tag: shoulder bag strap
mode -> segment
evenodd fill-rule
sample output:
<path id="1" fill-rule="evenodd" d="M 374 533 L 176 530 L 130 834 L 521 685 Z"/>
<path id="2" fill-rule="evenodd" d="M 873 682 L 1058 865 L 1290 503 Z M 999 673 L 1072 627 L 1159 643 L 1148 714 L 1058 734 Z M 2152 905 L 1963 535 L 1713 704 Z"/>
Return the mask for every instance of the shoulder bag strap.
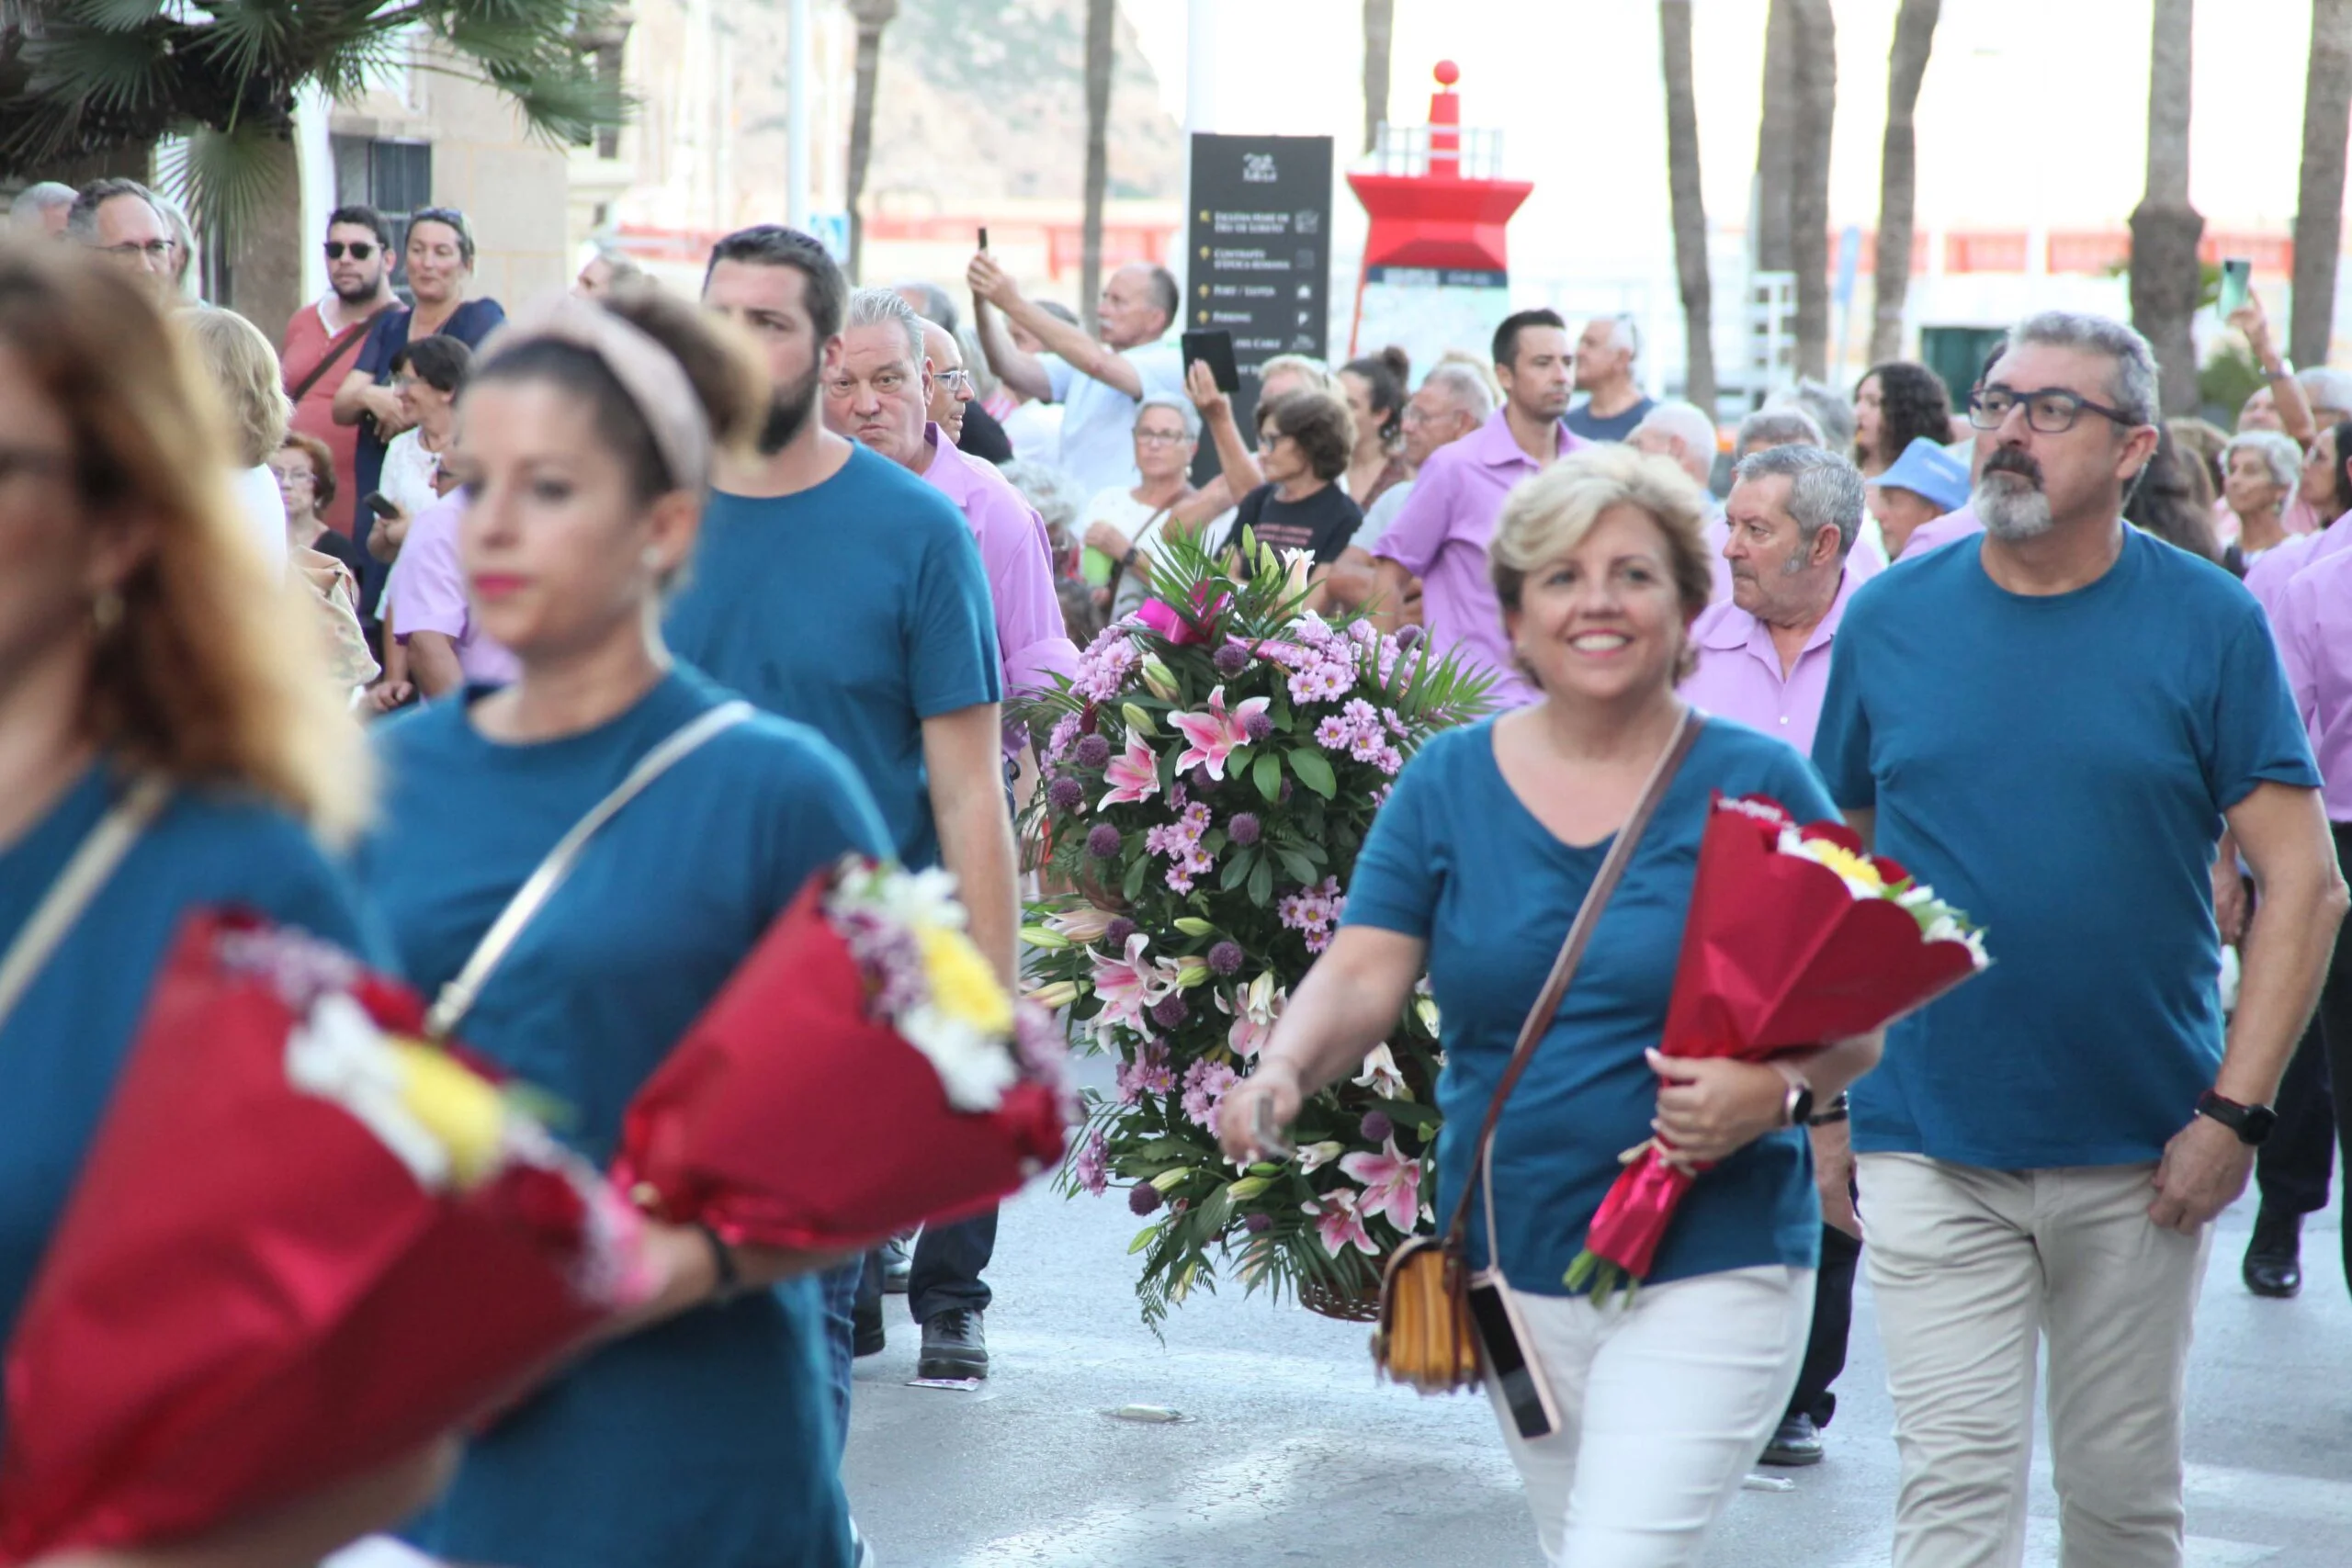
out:
<path id="1" fill-rule="evenodd" d="M 646 754 L 622 781 L 564 835 L 515 893 L 479 942 L 458 975 L 442 987 L 425 1018 L 424 1033 L 434 1041 L 445 1040 L 470 1010 L 493 970 L 571 870 L 589 840 L 625 806 L 668 770 L 718 735 L 754 716 L 755 709 L 747 702 L 734 701 L 714 707 L 681 728 Z"/>
<path id="2" fill-rule="evenodd" d="M 380 308 L 361 321 L 348 328 L 335 339 L 308 374 L 288 391 L 289 400 L 298 404 L 310 390 L 366 336 L 387 306 Z"/>
<path id="3" fill-rule="evenodd" d="M 1154 539 L 1172 513 L 1174 502 L 1157 510 L 1148 518 L 1129 543 L 1130 553 L 1145 548 L 1147 540 Z M 1114 598 L 1127 570 L 1123 558 L 1114 559 L 1112 575 L 1106 586 Z M 1143 576 L 1148 584 L 1149 574 L 1146 570 Z"/>
<path id="4" fill-rule="evenodd" d="M 141 777 L 92 829 L 46 892 L 0 959 L 0 1025 L 4 1023 L 62 940 L 142 833 L 160 813 L 172 792 L 169 784 L 158 774 Z"/>
<path id="5" fill-rule="evenodd" d="M 1631 814 L 1620 829 L 1577 914 L 1544 985 L 1524 1021 L 1512 1055 L 1497 1087 L 1474 1148 L 1471 1170 L 1477 1182 L 1465 1181 L 1445 1234 L 1448 1247 L 1457 1247 L 1465 1235 L 1474 1189 L 1485 1188 L 1491 1252 L 1493 1212 L 1489 1162 L 1490 1147 L 1506 1101 L 1528 1066 L 1537 1046 L 1548 1032 L 1600 916 L 1633 856 L 1665 792 L 1697 739 L 1703 721 L 1695 708 L 1687 707 L 1674 737 L 1660 755 Z"/>

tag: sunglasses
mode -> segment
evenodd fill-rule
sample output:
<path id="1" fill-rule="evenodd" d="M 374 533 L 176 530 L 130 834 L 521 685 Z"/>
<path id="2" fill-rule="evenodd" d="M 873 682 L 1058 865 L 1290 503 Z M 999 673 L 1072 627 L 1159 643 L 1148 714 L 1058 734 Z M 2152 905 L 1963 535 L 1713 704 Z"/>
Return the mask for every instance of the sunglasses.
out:
<path id="1" fill-rule="evenodd" d="M 375 254 L 378 248 L 374 243 L 366 242 L 346 243 L 331 241 L 324 244 L 324 254 L 330 261 L 342 260 L 347 254 L 355 259 L 367 260 Z"/>

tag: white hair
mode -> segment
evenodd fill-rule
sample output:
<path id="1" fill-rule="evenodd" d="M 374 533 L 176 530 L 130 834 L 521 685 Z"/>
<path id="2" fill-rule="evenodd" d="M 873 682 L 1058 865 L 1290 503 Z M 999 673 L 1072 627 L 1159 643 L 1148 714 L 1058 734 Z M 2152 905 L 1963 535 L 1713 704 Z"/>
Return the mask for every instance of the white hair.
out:
<path id="1" fill-rule="evenodd" d="M 849 296 L 843 323 L 843 330 L 866 326 L 897 325 L 905 335 L 912 366 L 919 371 L 927 355 L 922 319 L 895 288 L 876 286 L 859 288 Z"/>
<path id="2" fill-rule="evenodd" d="M 1302 377 L 1313 389 L 1335 393 L 1337 389 L 1331 371 L 1325 362 L 1307 355 L 1283 353 L 1270 358 L 1260 367 L 1260 384 L 1278 374 L 1286 372 Z"/>
<path id="3" fill-rule="evenodd" d="M 73 186 L 55 181 L 43 181 L 28 186 L 15 197 L 10 207 L 10 218 L 19 226 L 37 226 L 39 220 L 48 212 L 62 208 L 71 208 L 78 194 Z"/>
<path id="4" fill-rule="evenodd" d="M 1807 547 L 1822 527 L 1833 527 L 1838 535 L 1840 558 L 1851 549 L 1865 512 L 1864 482 L 1859 469 L 1845 457 L 1824 447 L 1792 444 L 1764 448 L 1741 459 L 1735 469 L 1735 482 L 1747 482 L 1772 477 L 1788 477 L 1792 480 L 1785 508 L 1799 526 Z"/>
<path id="5" fill-rule="evenodd" d="M 2276 431 L 2244 431 L 2232 437 L 2222 449 L 2218 458 L 2226 471 L 2233 452 L 2241 449 L 2255 451 L 2264 456 L 2276 483 L 2291 487 L 2296 483 L 2301 461 L 2301 450 L 2290 437 Z"/>
<path id="6" fill-rule="evenodd" d="M 1201 429 L 1201 420 L 1196 409 L 1188 399 L 1170 394 L 1159 393 L 1144 398 L 1138 404 L 1132 427 L 1138 426 L 1147 412 L 1156 409 L 1173 411 L 1181 416 L 1186 438 L 1197 442 Z"/>
<path id="7" fill-rule="evenodd" d="M 1634 434 L 1648 428 L 1682 444 L 1690 465 L 1710 470 L 1716 452 L 1716 424 L 1707 413 L 1694 403 L 1678 400 L 1657 403 L 1636 426 Z"/>
<path id="8" fill-rule="evenodd" d="M 1826 440 L 1819 423 L 1803 407 L 1769 405 L 1746 416 L 1737 429 L 1733 450 L 1743 453 L 1753 444 L 1760 442 L 1768 446 L 1796 445 L 1826 447 Z"/>
<path id="9" fill-rule="evenodd" d="M 2352 372 L 2327 367 L 2316 367 L 2298 372 L 2297 378 L 2312 407 L 2352 411 Z"/>
<path id="10" fill-rule="evenodd" d="M 1641 350 L 1641 337 L 1638 323 L 1629 312 L 1615 312 L 1594 319 L 1609 323 L 1610 329 L 1610 346 L 1625 350 L 1628 354 L 1629 361 L 1638 359 Z"/>
<path id="11" fill-rule="evenodd" d="M 1474 368 L 1458 361 L 1440 363 L 1430 370 L 1421 384 L 1424 389 L 1435 387 L 1441 389 L 1459 411 L 1477 423 L 1484 423 L 1494 412 L 1495 398 L 1488 381 Z"/>

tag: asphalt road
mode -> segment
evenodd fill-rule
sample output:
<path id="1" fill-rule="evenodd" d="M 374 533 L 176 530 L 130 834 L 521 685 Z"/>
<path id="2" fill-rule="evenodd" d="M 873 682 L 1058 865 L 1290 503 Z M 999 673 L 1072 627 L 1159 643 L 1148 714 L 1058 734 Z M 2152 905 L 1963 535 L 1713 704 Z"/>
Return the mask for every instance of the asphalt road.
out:
<path id="1" fill-rule="evenodd" d="M 846 1473 L 853 1505 L 885 1568 L 1203 1568 L 1240 1563 L 1408 1568 L 1438 1563 L 1539 1568 L 1531 1522 L 1483 1398 L 1423 1398 L 1374 1381 L 1362 1328 L 1237 1294 L 1193 1298 L 1169 1320 L 1164 1344 L 1139 1325 L 1125 1247 L 1136 1226 L 1120 1194 L 1069 1201 L 1039 1189 L 1007 1208 L 991 1279 L 998 1299 L 987 1320 L 995 1375 L 974 1393 L 910 1387 L 919 1334 L 893 1298 L 888 1350 L 860 1362 Z M 2220 1221 L 2190 1374 L 2189 1562 L 2199 1567 L 2343 1568 L 2352 1562 L 2352 1307 L 2337 1261 L 2338 1210 L 2314 1217 L 2305 1235 L 2306 1292 L 2288 1303 L 2251 1299 L 2236 1278 L 2252 1210 L 2251 1198 Z M 1793 1482 L 1789 1490 L 1743 1492 L 1709 1548 L 1710 1568 L 1870 1568 L 1888 1562 L 1895 1462 L 1874 1318 L 1865 1282 L 1826 1461 L 1812 1471 L 1763 1472 Z M 2044 1454 L 2038 1456 L 2028 1564 L 2056 1563 L 2055 1506 Z M 1144 1423 L 1111 1414 L 1129 1405 L 1174 1411 L 1178 1420 Z"/>

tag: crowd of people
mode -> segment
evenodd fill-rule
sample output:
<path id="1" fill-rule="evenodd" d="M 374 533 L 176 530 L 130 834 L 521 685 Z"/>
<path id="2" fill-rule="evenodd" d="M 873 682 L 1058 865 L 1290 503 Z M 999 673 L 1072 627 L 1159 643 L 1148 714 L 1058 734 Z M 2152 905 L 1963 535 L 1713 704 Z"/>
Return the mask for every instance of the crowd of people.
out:
<path id="1" fill-rule="evenodd" d="M 432 994 L 555 844 L 650 755 L 693 735 L 662 811 L 618 815 L 473 1003 L 467 1043 L 579 1112 L 566 1136 L 601 1158 L 631 1096 L 812 870 L 854 849 L 955 874 L 978 948 L 1008 985 L 1019 976 L 1017 815 L 1041 776 L 1017 704 L 1077 674 L 1081 647 L 1144 606 L 1183 541 L 1250 570 L 1245 537 L 1298 555 L 1306 610 L 1405 628 L 1487 683 L 1493 716 L 1441 735 L 1402 770 L 1347 891 L 1345 922 L 1221 1109 L 1227 1151 L 1258 1159 L 1313 1089 L 1355 1072 L 1427 976 L 1448 1051 L 1435 1210 L 1485 1176 L 1472 1261 L 1504 1277 L 1563 1420 L 1532 1439 L 1496 1399 L 1547 1558 L 1560 1563 L 1687 1564 L 1750 1466 L 1821 1459 L 1863 1268 L 1877 1297 L 1902 1469 L 1894 1560 L 1906 1568 L 2018 1562 L 2041 1355 L 2069 1562 L 2180 1563 L 2184 1365 L 2213 1219 L 2254 1179 L 2261 1201 L 2241 1274 L 2256 1295 L 2298 1292 L 2301 1232 L 2352 1128 L 2352 969 L 2335 959 L 2352 775 L 2352 375 L 2280 361 L 2258 302 L 2234 316 L 2267 378 L 2228 432 L 2160 415 L 2149 345 L 2120 322 L 2056 311 L 2018 324 L 1960 398 L 1917 363 L 1784 389 L 1724 433 L 1713 410 L 1647 396 L 1635 324 L 1523 309 L 1419 377 L 1402 353 L 1266 361 L 1247 414 L 1170 341 L 1182 295 L 1164 268 L 1116 268 L 1088 327 L 975 254 L 958 294 L 930 281 L 854 288 L 818 241 L 773 224 L 721 239 L 690 302 L 599 250 L 567 295 L 508 312 L 470 291 L 477 245 L 463 212 L 337 208 L 321 235 L 330 288 L 269 337 L 188 293 L 186 221 L 135 181 L 27 189 L 0 262 L 0 1339 L 21 1304 L 181 913 L 232 901 L 343 943 Z M 658 1299 L 489 1428 L 206 1540 L 121 1557 L 122 1564 L 297 1563 L 395 1524 L 436 1558 L 541 1568 L 867 1562 L 838 1477 L 855 1358 L 884 1347 L 888 1294 L 905 1293 L 926 1380 L 985 1380 L 992 1212 L 838 1259 L 727 1247 L 693 1227 L 652 1227 Z M 1805 820 L 1842 818 L 1989 928 L 1995 968 L 1891 1032 L 1759 1066 L 1656 1055 L 1708 795 L 1768 794 Z M 1635 1300 L 1600 1305 L 1561 1281 L 1622 1149 L 1655 1133 L 1713 1166 Z M 1470 1134 L 1614 837 L 1655 791 L 1567 997 L 1476 1172 Z M 62 872 L 151 777 L 170 786 L 113 876 L 93 889 Z"/>

